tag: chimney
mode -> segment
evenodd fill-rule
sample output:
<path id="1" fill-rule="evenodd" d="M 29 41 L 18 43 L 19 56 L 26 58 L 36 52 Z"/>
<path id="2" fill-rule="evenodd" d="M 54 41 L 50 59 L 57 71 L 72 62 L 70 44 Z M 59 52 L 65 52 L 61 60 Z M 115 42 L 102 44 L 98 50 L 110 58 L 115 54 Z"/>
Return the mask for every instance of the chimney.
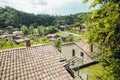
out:
<path id="1" fill-rule="evenodd" d="M 31 46 L 30 41 L 30 39 L 26 39 L 25 42 L 26 47 L 30 47 Z"/>

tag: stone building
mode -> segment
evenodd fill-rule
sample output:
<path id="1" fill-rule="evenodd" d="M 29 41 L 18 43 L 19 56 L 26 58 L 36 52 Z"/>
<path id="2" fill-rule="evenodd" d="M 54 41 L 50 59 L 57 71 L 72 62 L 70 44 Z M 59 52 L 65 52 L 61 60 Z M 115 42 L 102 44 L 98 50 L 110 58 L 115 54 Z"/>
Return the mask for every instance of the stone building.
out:
<path id="1" fill-rule="evenodd" d="M 75 63 L 74 59 L 75 60 L 77 61 L 75 62 L 80 61 L 81 61 L 81 64 L 86 64 L 92 62 L 93 62 L 92 55 L 93 47 L 92 46 L 88 44 L 83 41 L 78 41 L 80 42 L 74 42 L 66 43 L 61 45 L 61 53 L 65 56 L 68 61 L 73 59 L 73 63 Z"/>

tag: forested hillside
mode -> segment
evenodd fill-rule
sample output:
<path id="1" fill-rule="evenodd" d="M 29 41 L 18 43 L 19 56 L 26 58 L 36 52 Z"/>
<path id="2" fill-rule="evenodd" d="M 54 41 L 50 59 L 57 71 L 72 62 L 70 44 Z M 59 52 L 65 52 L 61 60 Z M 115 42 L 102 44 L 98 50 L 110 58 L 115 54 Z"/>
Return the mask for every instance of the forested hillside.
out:
<path id="1" fill-rule="evenodd" d="M 88 14 L 86 13 L 82 13 L 73 15 L 63 16 L 55 16 L 44 14 L 38 14 L 38 15 L 26 13 L 21 11 L 19 11 L 10 7 L 7 6 L 3 8 L 1 6 L 0 11 L 0 28 L 6 28 L 7 26 L 11 26 L 19 28 L 23 25 L 30 26 L 30 25 L 34 27 L 36 27 L 40 25 L 47 26 L 51 26 L 60 25 L 69 24 L 67 25 L 73 24 L 77 22 L 81 22 L 82 24 L 82 18 L 84 14 Z M 81 15 L 79 18 L 78 15 Z"/>

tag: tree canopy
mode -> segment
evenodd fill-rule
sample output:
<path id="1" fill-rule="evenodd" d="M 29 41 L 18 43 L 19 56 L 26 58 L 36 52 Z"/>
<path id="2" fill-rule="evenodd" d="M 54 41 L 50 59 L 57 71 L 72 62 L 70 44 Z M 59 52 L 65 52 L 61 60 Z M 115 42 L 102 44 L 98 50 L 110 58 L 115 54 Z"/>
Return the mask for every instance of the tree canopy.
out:
<path id="1" fill-rule="evenodd" d="M 86 22 L 88 27 L 87 28 L 87 33 L 88 31 L 87 35 L 89 42 L 93 44 L 94 43 L 96 43 L 102 51 L 103 55 L 101 60 L 102 60 L 104 68 L 105 68 L 103 72 L 104 73 L 102 73 L 96 77 L 97 79 L 98 80 L 119 80 L 120 78 L 120 66 L 119 68 L 120 64 L 120 1 L 118 0 L 94 0 L 90 7 L 91 8 L 98 5 L 100 7 L 96 10 L 92 11 L 92 14 L 89 16 L 87 21 Z M 84 2 L 88 1 L 89 0 L 84 0 Z"/>
<path id="2" fill-rule="evenodd" d="M 7 6 L 3 8 L 1 6 L 0 9 L 0 28 L 6 28 L 8 26 L 12 26 L 18 28 L 19 28 L 23 25 L 29 26 L 33 26 L 35 29 L 37 26 L 41 26 L 42 25 L 46 27 L 49 26 L 63 25 L 67 24 L 68 25 L 74 24 L 76 22 L 82 22 L 82 18 L 84 14 L 85 14 L 87 13 L 82 13 L 71 15 L 62 16 L 58 15 L 60 16 L 55 16 L 44 14 L 36 14 L 38 15 L 22 12 L 23 11 L 19 11 L 13 8 Z M 81 15 L 79 18 L 78 15 Z"/>

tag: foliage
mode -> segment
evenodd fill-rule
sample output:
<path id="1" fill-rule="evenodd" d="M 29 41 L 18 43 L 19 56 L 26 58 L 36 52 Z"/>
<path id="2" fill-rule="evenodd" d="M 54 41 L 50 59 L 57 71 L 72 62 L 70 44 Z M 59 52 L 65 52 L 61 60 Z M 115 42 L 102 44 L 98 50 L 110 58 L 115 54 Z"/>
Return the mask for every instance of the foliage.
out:
<path id="1" fill-rule="evenodd" d="M 26 27 L 28 26 L 22 25 L 21 30 L 26 36 L 29 32 L 28 28 Z"/>
<path id="2" fill-rule="evenodd" d="M 94 80 L 99 79 L 99 80 L 119 80 L 120 79 L 120 76 L 119 76 L 120 75 L 120 67 L 119 66 L 120 66 L 120 60 L 119 60 L 118 56 L 120 57 L 119 54 L 120 52 L 115 52 L 114 54 L 106 53 L 106 54 L 102 55 L 101 62 L 103 62 L 103 67 L 104 67 L 104 70 L 98 74 L 94 76 L 96 78 Z M 106 54 L 108 54 L 106 55 Z M 116 56 L 116 57 L 115 56 Z M 117 58 L 116 57 L 117 57 Z"/>
<path id="3" fill-rule="evenodd" d="M 120 49 L 120 38 L 119 40 L 120 34 L 120 1 L 118 0 L 94 0 L 90 7 L 93 7 L 99 4 L 100 8 L 92 12 L 92 15 L 90 15 L 89 22 L 87 21 L 86 23 L 88 24 L 88 28 L 87 32 L 88 32 L 87 36 L 89 40 L 90 43 L 97 43 L 99 47 L 103 52 L 103 54 L 107 57 L 102 57 L 101 61 L 105 64 L 103 65 L 105 69 L 104 69 L 102 73 L 96 77 L 99 80 L 120 80 L 118 79 L 120 76 L 120 67 L 119 69 L 120 63 L 120 55 L 119 57 Z"/>
<path id="4" fill-rule="evenodd" d="M 3 48 L 6 43 L 6 41 L 3 37 L 3 39 L 0 39 L 0 49 L 2 46 Z"/>
<path id="5" fill-rule="evenodd" d="M 18 44 L 14 44 L 14 41 L 11 39 L 8 40 L 8 41 L 5 39 L 0 39 L 0 50 L 5 49 L 14 48 L 24 46 L 24 44 L 22 43 Z"/>
<path id="6" fill-rule="evenodd" d="M 25 46 L 25 43 L 23 43 L 15 44 L 13 40 L 11 39 L 8 40 L 8 41 L 4 39 L 0 39 L 0 50 L 4 49 L 8 49 L 13 48 Z M 31 41 L 32 46 L 33 45 L 40 44 L 51 44 L 51 42 L 46 38 L 44 38 L 40 39 L 34 36 L 30 35 L 27 35 L 31 37 L 31 36 L 35 38 L 32 39 L 35 39 Z"/>
<path id="7" fill-rule="evenodd" d="M 36 15 L 27 13 L 20 11 L 17 10 L 7 6 L 3 8 L 1 6 L 0 9 L 0 28 L 6 28 L 7 26 L 11 26 L 19 28 L 22 26 L 20 25 L 33 26 L 34 28 L 38 28 L 36 27 L 42 25 L 47 27 L 50 26 L 54 26 L 58 28 L 60 25 L 67 25 L 65 24 L 69 25 L 79 22 L 80 24 L 83 23 L 83 16 L 88 13 L 81 13 L 72 15 L 60 16 L 53 16 L 42 14 L 40 14 Z"/>
<path id="8" fill-rule="evenodd" d="M 38 26 L 37 30 L 40 37 L 41 35 L 41 37 L 44 36 L 44 26 Z"/>
<path id="9" fill-rule="evenodd" d="M 81 69 L 79 71 L 84 74 L 88 74 L 88 80 L 94 80 L 96 74 L 100 74 L 98 73 L 102 72 L 103 68 L 102 63 L 96 63 L 98 64 L 91 65 Z M 97 80 L 99 80 L 98 78 Z M 95 80 L 96 80 L 96 79 L 95 78 Z"/>
<path id="10" fill-rule="evenodd" d="M 44 33 L 45 35 L 49 34 L 49 30 L 48 27 L 45 27 L 44 29 Z"/>
<path id="11" fill-rule="evenodd" d="M 57 32 L 57 30 L 55 26 L 48 26 L 48 33 L 52 34 L 53 33 Z"/>
<path id="12" fill-rule="evenodd" d="M 29 28 L 29 34 L 34 34 L 34 28 L 35 27 L 31 26 Z"/>
<path id="13" fill-rule="evenodd" d="M 0 28 L 5 28 L 10 25 L 10 26 L 14 26 L 18 27 L 19 25 L 19 23 L 17 22 L 19 22 L 17 14 L 13 11 L 13 8 L 6 7 L 4 8 L 0 8 Z"/>
<path id="14" fill-rule="evenodd" d="M 30 34 L 25 37 L 32 39 L 30 40 L 38 41 L 40 39 L 38 37 L 31 34 Z"/>
<path id="15" fill-rule="evenodd" d="M 54 33 L 57 35 L 62 35 L 70 33 L 66 31 L 62 31 Z"/>
<path id="16" fill-rule="evenodd" d="M 56 39 L 54 43 L 55 47 L 60 51 L 61 50 L 60 45 L 62 43 L 61 39 Z"/>
<path id="17" fill-rule="evenodd" d="M 12 39 L 10 39 L 7 41 L 7 45 L 11 47 L 12 48 L 13 48 L 14 44 Z"/>
<path id="18" fill-rule="evenodd" d="M 3 8 L 1 6 L 0 11 L 0 20 L 1 24 L 0 22 L 0 28 L 5 28 L 10 25 L 11 26 L 17 27 L 20 28 L 22 24 L 23 25 L 29 26 L 32 25 L 33 27 L 37 27 L 37 25 L 42 25 L 47 26 L 52 25 L 52 24 L 55 19 L 54 18 L 56 17 L 48 15 L 42 15 L 44 14 L 38 15 L 30 14 L 20 11 L 14 9 L 10 7 L 7 6 Z"/>
<path id="19" fill-rule="evenodd" d="M 43 38 L 41 39 L 37 40 L 39 41 L 34 41 L 31 43 L 32 45 L 41 44 L 51 44 L 51 40 L 50 42 L 47 38 Z"/>
<path id="20" fill-rule="evenodd" d="M 66 42 L 73 42 L 74 40 L 74 36 L 71 35 L 66 38 Z"/>

